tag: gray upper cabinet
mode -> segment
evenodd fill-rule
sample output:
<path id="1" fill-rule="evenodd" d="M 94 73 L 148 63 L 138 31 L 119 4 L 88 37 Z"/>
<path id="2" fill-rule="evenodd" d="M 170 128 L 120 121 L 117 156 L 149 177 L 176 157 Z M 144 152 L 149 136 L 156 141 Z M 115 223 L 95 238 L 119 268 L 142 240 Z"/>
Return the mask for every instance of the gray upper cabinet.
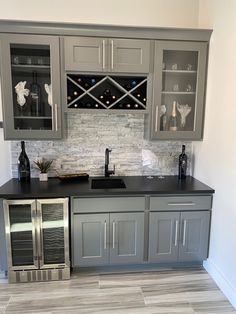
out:
<path id="1" fill-rule="evenodd" d="M 150 40 L 122 39 L 113 39 L 94 37 L 64 37 L 65 71 L 94 72 L 106 72 L 129 73 L 149 73 L 150 53 Z"/>
<path id="2" fill-rule="evenodd" d="M 210 211 L 194 211 L 190 212 L 151 212 L 150 217 L 149 249 L 149 262 L 176 262 L 201 261 L 207 258 L 208 254 L 208 250 L 210 217 Z"/>
<path id="3" fill-rule="evenodd" d="M 151 139 L 174 139 L 197 140 L 202 139 L 203 133 L 204 106 L 205 94 L 206 68 L 208 43 L 204 42 L 168 41 L 155 41 L 154 67 L 153 90 L 153 98 L 151 124 L 151 130 L 150 135 Z"/>
<path id="4" fill-rule="evenodd" d="M 54 36 L 26 35 L 0 34 L 1 52 L 1 78 L 4 130 L 4 136 L 6 140 L 23 139 L 57 139 L 62 137 L 61 122 L 60 77 L 59 46 L 59 37 Z"/>

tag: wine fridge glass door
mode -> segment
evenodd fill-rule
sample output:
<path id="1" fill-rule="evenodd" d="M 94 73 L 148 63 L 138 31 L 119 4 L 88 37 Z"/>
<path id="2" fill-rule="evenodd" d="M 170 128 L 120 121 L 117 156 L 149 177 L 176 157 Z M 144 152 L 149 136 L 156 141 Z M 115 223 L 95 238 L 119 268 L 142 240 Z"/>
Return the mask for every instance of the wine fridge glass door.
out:
<path id="1" fill-rule="evenodd" d="M 8 251 L 8 262 L 10 270 L 31 269 L 38 269 L 38 261 L 36 239 L 35 230 L 36 222 L 35 201 L 31 200 L 10 200 L 8 201 L 4 201 L 5 214 L 6 226 L 6 230 L 10 230 L 6 234 L 8 245 L 7 247 Z"/>
<path id="2" fill-rule="evenodd" d="M 41 241 L 40 268 L 49 268 L 53 265 L 57 267 L 61 267 L 65 266 L 69 264 L 68 239 L 68 199 L 54 199 L 52 200 L 38 200 L 37 203 L 38 216 L 41 218 L 39 223 L 40 227 L 40 237 Z"/>

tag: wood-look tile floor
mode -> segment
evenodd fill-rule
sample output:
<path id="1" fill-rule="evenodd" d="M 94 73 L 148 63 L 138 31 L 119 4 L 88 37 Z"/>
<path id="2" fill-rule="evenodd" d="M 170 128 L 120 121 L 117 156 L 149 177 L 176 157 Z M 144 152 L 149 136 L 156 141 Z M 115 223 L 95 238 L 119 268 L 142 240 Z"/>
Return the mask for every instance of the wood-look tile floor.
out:
<path id="1" fill-rule="evenodd" d="M 5 281 L 0 279 L 0 314 L 18 313 L 23 314 L 33 313 L 42 314 L 64 314 L 68 313 L 72 314 L 96 313 L 127 314 L 131 313 L 160 314 L 172 313 L 191 314 L 195 313 L 214 314 L 230 314 L 236 312 L 204 269 L 178 269 L 176 270 L 171 270 L 136 272 L 122 272 L 116 273 L 91 271 L 72 274 L 71 280 L 67 281 L 29 283 L 25 284 L 9 284 Z"/>

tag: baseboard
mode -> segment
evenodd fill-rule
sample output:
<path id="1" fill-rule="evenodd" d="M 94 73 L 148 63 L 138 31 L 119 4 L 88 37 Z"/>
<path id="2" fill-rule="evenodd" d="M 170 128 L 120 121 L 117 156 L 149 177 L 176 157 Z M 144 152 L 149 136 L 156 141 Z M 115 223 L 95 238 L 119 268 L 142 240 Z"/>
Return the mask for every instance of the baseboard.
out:
<path id="1" fill-rule="evenodd" d="M 235 309 L 236 309 L 236 292 L 234 288 L 227 279 L 226 279 L 222 273 L 212 261 L 208 260 L 203 263 L 203 266 L 205 269 L 216 283 L 220 289 L 224 294 Z"/>

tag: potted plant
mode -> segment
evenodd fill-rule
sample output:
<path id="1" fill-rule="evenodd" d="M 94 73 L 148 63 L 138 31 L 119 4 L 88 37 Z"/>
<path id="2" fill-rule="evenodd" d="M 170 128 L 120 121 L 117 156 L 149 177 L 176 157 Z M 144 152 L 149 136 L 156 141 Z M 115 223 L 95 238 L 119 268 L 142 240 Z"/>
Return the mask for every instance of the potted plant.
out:
<path id="1" fill-rule="evenodd" d="M 40 171 L 39 178 L 40 181 L 47 181 L 48 179 L 48 172 L 52 164 L 53 160 L 47 160 L 43 158 L 40 160 L 34 161 L 35 164 Z"/>

